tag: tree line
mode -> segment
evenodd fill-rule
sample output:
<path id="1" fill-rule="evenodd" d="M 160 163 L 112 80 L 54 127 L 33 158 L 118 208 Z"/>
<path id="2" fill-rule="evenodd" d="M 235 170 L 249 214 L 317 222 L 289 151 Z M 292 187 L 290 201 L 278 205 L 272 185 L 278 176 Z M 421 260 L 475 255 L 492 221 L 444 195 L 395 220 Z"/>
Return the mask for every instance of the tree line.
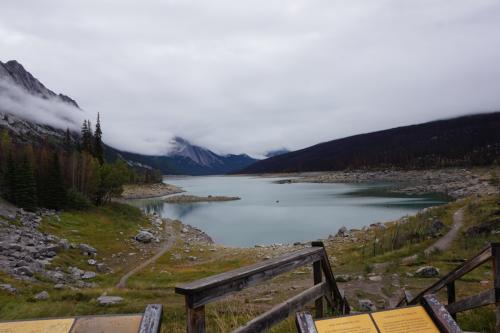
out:
<path id="1" fill-rule="evenodd" d="M 74 209 L 83 209 L 93 205 L 101 205 L 110 201 L 113 196 L 120 196 L 124 183 L 156 182 L 162 179 L 158 171 L 146 169 L 131 168 L 123 159 L 118 158 L 112 162 L 108 162 L 105 158 L 100 119 L 99 114 L 94 131 L 89 120 L 84 120 L 79 135 L 66 130 L 62 143 L 48 138 L 35 145 L 28 143 L 15 142 L 7 130 L 2 131 L 0 139 L 0 195 L 9 201 L 28 210 L 35 210 L 38 206 L 53 209 L 69 208 Z"/>

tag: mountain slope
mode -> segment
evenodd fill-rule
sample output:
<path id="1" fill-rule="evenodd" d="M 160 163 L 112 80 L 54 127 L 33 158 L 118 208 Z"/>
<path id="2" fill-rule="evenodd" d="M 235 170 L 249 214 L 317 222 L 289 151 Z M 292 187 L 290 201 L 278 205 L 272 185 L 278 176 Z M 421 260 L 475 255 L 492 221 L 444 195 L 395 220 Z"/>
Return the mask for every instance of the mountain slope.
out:
<path id="1" fill-rule="evenodd" d="M 468 165 L 482 165 L 492 163 L 500 160 L 500 112 L 493 113 L 473 115 L 396 128 L 339 139 L 319 144 L 300 150 L 263 160 L 239 171 L 239 173 L 263 173 L 319 171 L 372 168 L 388 168 L 392 167 L 411 168 L 423 168 Z"/>

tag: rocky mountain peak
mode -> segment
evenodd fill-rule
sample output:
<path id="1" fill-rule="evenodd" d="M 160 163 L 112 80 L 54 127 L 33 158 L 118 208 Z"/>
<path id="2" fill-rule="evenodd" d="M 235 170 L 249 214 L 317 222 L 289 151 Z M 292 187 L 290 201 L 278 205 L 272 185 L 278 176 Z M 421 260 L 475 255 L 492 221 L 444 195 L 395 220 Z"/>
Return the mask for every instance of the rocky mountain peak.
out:
<path id="1" fill-rule="evenodd" d="M 16 60 L 11 60 L 4 63 L 0 62 L 0 78 L 9 80 L 18 86 L 21 87 L 31 94 L 46 99 L 57 99 L 65 103 L 71 104 L 72 106 L 79 107 L 76 101 L 65 95 L 55 93 L 46 87 L 36 78 L 29 72 Z"/>

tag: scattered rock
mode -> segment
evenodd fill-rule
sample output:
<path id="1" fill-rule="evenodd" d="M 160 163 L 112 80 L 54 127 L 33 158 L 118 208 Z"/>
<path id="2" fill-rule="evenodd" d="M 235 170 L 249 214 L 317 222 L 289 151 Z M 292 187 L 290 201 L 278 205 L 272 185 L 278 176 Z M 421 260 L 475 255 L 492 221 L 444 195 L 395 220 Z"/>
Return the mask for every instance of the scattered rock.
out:
<path id="1" fill-rule="evenodd" d="M 39 293 L 34 296 L 34 299 L 37 300 L 45 300 L 49 299 L 49 295 L 47 291 L 43 291 Z"/>
<path id="2" fill-rule="evenodd" d="M 87 263 L 92 266 L 96 265 L 96 263 L 97 263 L 95 259 L 89 259 L 88 258 Z"/>
<path id="3" fill-rule="evenodd" d="M 12 294 L 16 294 L 17 293 L 17 289 L 11 285 L 9 284 L 0 284 L 0 289 L 3 290 L 4 290 Z"/>
<path id="4" fill-rule="evenodd" d="M 427 278 L 439 276 L 440 271 L 439 270 L 438 268 L 431 266 L 423 266 L 425 267 L 420 267 L 420 268 L 416 270 L 415 274 L 420 277 L 424 277 Z"/>
<path id="5" fill-rule="evenodd" d="M 79 245 L 79 249 L 86 255 L 95 255 L 97 254 L 97 250 L 93 247 L 87 244 L 82 244 L 84 243 L 80 244 Z"/>
<path id="6" fill-rule="evenodd" d="M 86 271 L 81 277 L 83 279 L 90 279 L 95 278 L 97 274 L 94 272 L 90 271 Z"/>
<path id="7" fill-rule="evenodd" d="M 351 275 L 347 274 L 338 274 L 340 275 L 335 275 L 335 278 L 336 282 L 347 282 L 352 280 L 352 279 Z"/>
<path id="8" fill-rule="evenodd" d="M 338 237 L 346 237 L 350 236 L 350 234 L 348 230 L 345 226 L 342 226 L 338 231 L 336 235 Z"/>
<path id="9" fill-rule="evenodd" d="M 97 298 L 97 300 L 100 305 L 108 306 L 111 305 L 115 305 L 121 303 L 123 300 L 123 298 L 118 296 L 109 296 L 103 295 Z"/>
<path id="10" fill-rule="evenodd" d="M 361 311 L 375 311 L 377 310 L 375 306 L 371 300 L 367 299 L 360 299 L 358 300 Z"/>
<path id="11" fill-rule="evenodd" d="M 378 282 L 382 281 L 383 278 L 381 277 L 383 276 L 377 275 L 373 276 L 369 276 L 368 278 L 369 280 L 374 282 Z"/>

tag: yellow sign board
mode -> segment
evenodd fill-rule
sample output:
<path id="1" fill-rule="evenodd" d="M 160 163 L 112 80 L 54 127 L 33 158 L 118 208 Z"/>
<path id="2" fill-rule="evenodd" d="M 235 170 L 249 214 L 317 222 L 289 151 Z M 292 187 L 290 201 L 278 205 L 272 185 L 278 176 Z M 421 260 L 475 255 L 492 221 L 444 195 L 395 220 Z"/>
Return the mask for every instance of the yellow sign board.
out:
<path id="1" fill-rule="evenodd" d="M 411 307 L 385 311 L 377 312 L 371 314 L 381 333 L 403 333 L 407 332 L 418 333 L 438 333 L 440 332 L 428 314 L 422 306 L 414 306 L 416 307 Z"/>
<path id="2" fill-rule="evenodd" d="M 439 333 L 438 329 L 426 311 L 422 306 L 410 307 L 364 314 L 348 316 L 319 320 L 315 321 L 315 325 L 318 333 L 410 333 Z"/>
<path id="3" fill-rule="evenodd" d="M 75 319 L 71 318 L 69 319 L 52 319 L 42 320 L 22 321 L 16 322 L 0 323 L 0 333 L 69 333 Z"/>
<path id="4" fill-rule="evenodd" d="M 316 328 L 318 333 L 378 333 L 369 314 L 360 314 L 362 315 L 357 315 L 341 317 L 331 319 L 327 319 L 315 321 Z"/>

